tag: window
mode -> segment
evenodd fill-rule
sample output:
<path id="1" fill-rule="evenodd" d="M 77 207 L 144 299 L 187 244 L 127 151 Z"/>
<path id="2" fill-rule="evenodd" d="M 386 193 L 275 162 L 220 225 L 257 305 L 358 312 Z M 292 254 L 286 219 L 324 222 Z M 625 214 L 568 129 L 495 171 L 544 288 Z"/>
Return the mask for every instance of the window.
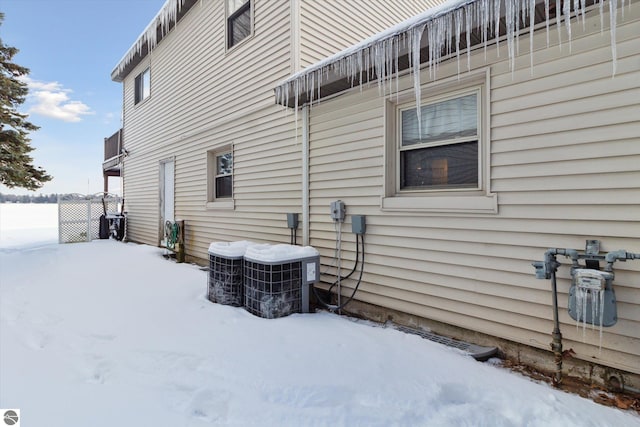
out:
<path id="1" fill-rule="evenodd" d="M 135 105 L 141 102 L 145 99 L 149 97 L 150 93 L 150 68 L 148 68 L 135 77 Z"/>
<path id="2" fill-rule="evenodd" d="M 400 137 L 398 179 L 400 191 L 413 190 L 478 189 L 479 182 L 478 153 L 478 93 L 473 93 L 421 106 L 419 121 L 416 107 L 400 110 Z"/>
<path id="3" fill-rule="evenodd" d="M 215 182 L 215 199 L 226 198 L 232 197 L 233 177 L 232 173 L 233 171 L 233 157 L 231 152 L 215 155 L 216 167 L 216 174 L 214 178 Z"/>
<path id="4" fill-rule="evenodd" d="M 234 46 L 252 34 L 251 0 L 227 0 L 227 47 L 228 49 Z"/>
<path id="5" fill-rule="evenodd" d="M 224 208 L 233 208 L 233 153 L 231 145 L 214 150 L 207 152 L 208 173 L 207 194 L 207 207 Z"/>
<path id="6" fill-rule="evenodd" d="M 415 102 L 415 92 L 410 89 L 389 97 L 385 105 L 385 166 L 384 192 L 381 202 L 381 210 L 386 211 L 437 213 L 471 213 L 494 214 L 498 212 L 497 195 L 490 191 L 489 160 L 490 146 L 488 121 L 490 104 L 487 99 L 490 82 L 488 68 L 480 71 L 424 85 L 421 89 L 423 101 L 418 109 Z"/>

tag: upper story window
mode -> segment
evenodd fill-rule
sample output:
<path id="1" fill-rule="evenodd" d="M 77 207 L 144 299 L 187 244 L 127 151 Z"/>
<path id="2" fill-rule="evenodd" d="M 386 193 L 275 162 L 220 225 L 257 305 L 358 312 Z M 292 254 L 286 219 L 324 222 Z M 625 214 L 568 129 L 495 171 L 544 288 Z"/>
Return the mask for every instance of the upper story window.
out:
<path id="1" fill-rule="evenodd" d="M 227 0 L 227 47 L 228 49 L 234 46 L 252 34 L 252 23 L 251 0 Z"/>
<path id="2" fill-rule="evenodd" d="M 400 123 L 398 183 L 400 191 L 422 190 L 479 189 L 479 130 L 478 126 L 479 98 L 477 91 L 465 95 L 421 105 L 419 121 L 416 107 L 399 110 Z"/>
<path id="3" fill-rule="evenodd" d="M 135 78 L 135 104 L 139 103 L 150 96 L 150 68 L 147 68 Z"/>

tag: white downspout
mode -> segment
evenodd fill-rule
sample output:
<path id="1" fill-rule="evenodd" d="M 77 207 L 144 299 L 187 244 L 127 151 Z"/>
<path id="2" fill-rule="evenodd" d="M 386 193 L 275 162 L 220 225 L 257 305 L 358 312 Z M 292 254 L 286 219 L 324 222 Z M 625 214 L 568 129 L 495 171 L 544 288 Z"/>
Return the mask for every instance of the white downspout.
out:
<path id="1" fill-rule="evenodd" d="M 302 212 L 303 234 L 303 246 L 309 246 L 310 238 L 310 214 L 309 179 L 309 105 L 302 106 Z"/>

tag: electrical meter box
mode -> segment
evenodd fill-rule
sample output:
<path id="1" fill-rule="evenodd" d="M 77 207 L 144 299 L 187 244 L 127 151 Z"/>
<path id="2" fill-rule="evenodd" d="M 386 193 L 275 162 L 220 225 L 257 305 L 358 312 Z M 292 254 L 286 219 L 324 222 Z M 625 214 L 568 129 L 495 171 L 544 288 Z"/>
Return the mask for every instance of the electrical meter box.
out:
<path id="1" fill-rule="evenodd" d="M 287 213 L 287 225 L 289 229 L 297 229 L 299 224 L 298 215 L 297 213 Z"/>
<path id="2" fill-rule="evenodd" d="M 335 221 L 343 222 L 345 218 L 346 210 L 345 203 L 340 200 L 336 200 L 338 201 L 331 202 L 331 218 Z"/>
<path id="3" fill-rule="evenodd" d="M 363 215 L 352 215 L 351 220 L 352 218 L 352 233 L 360 235 L 365 234 L 366 228 L 366 222 L 365 218 L 367 218 Z"/>
<path id="4" fill-rule="evenodd" d="M 569 291 L 569 305 L 568 310 L 571 317 L 578 322 L 595 326 L 613 326 L 617 321 L 617 311 L 615 294 L 612 287 L 612 283 L 614 275 L 612 273 L 593 269 L 583 269 L 580 268 L 572 270 L 573 281 Z"/>

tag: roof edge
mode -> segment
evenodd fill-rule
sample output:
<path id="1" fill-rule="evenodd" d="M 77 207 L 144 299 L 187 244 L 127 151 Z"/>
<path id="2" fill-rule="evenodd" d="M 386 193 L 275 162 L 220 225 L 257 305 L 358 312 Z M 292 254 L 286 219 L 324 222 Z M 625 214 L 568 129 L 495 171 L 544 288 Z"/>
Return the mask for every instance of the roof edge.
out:
<path id="1" fill-rule="evenodd" d="M 164 4 L 154 17 L 123 56 L 111 72 L 111 79 L 116 82 L 122 82 L 124 79 L 157 45 L 177 24 L 180 20 L 199 0 L 166 0 Z"/>

